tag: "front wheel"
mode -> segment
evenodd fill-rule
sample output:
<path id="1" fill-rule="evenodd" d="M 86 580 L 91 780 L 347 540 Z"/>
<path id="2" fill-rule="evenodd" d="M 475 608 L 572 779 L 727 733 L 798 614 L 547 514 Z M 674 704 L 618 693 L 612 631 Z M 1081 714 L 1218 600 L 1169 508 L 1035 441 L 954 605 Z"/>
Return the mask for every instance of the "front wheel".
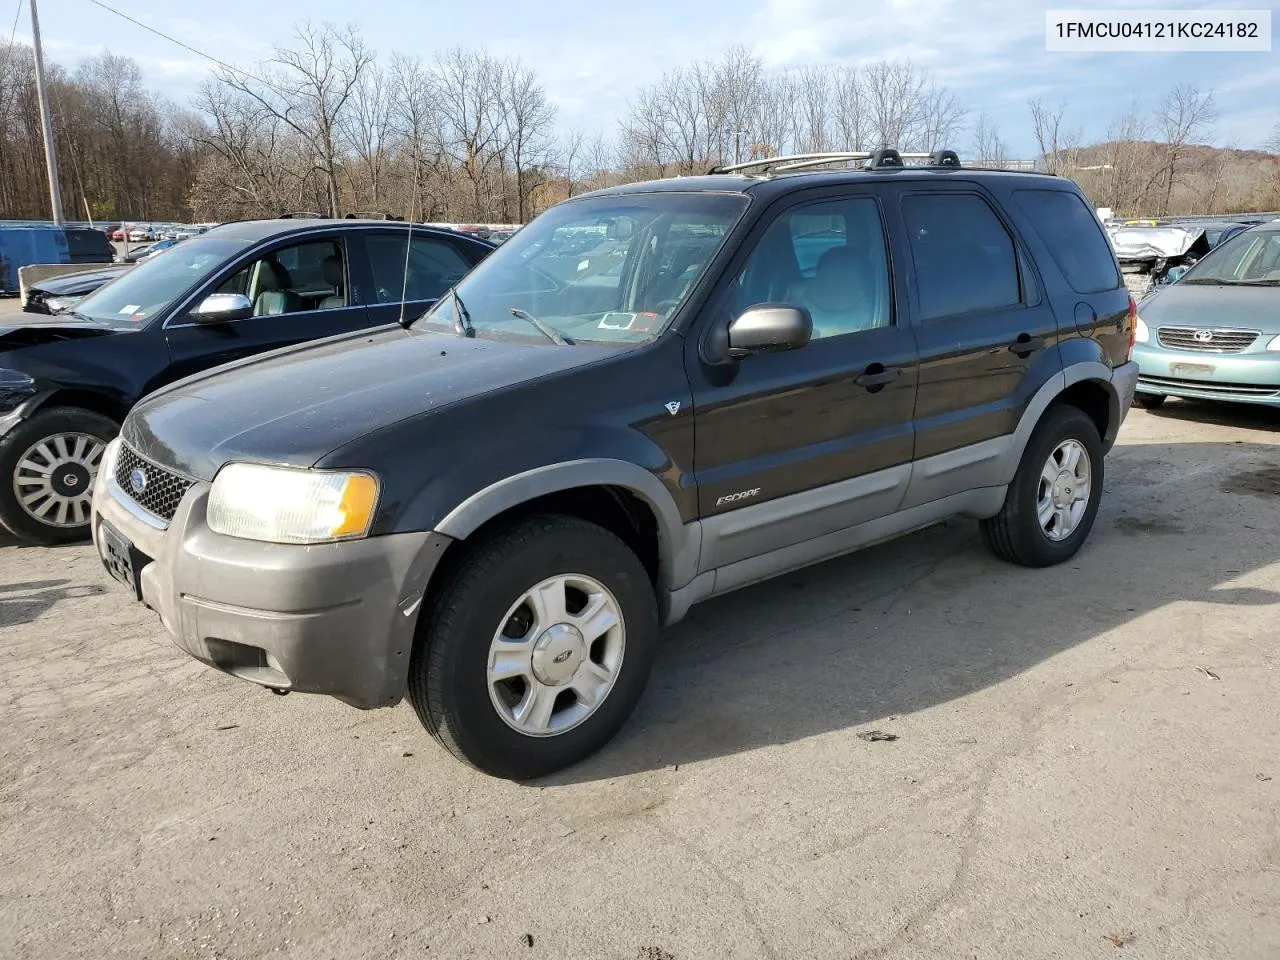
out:
<path id="1" fill-rule="evenodd" d="M 478 543 L 450 577 L 424 617 L 410 664 L 408 696 L 425 728 L 458 758 L 491 775 L 522 781 L 546 775 L 584 759 L 608 742 L 626 721 L 642 694 L 658 645 L 660 629 L 653 587 L 640 560 L 618 537 L 601 527 L 573 517 L 548 515 L 531 518 Z"/>
<path id="2" fill-rule="evenodd" d="M 34 544 L 53 545 L 88 538 L 93 484 L 107 443 L 119 432 L 114 421 L 90 411 L 69 407 L 57 407 L 38 411 L 0 439 L 0 520 L 15 536 Z"/>
<path id="3" fill-rule="evenodd" d="M 985 540 L 995 554 L 1006 561 L 1029 567 L 1043 567 L 1063 562 L 1075 554 L 1083 544 L 1093 524 L 1101 498 L 1104 474 L 1102 443 L 1096 426 L 1090 417 L 1076 407 L 1064 405 L 1052 407 L 1033 432 L 999 514 L 980 523 Z"/>

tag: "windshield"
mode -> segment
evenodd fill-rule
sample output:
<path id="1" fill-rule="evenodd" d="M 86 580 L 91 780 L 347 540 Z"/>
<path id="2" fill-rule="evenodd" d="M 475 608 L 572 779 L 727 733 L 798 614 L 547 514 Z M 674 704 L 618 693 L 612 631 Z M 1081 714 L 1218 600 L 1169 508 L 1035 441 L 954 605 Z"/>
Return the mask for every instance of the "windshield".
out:
<path id="1" fill-rule="evenodd" d="M 674 192 L 601 197 L 559 204 L 519 230 L 457 285 L 457 299 L 446 294 L 417 324 L 426 328 L 470 322 L 477 336 L 496 335 L 530 337 L 552 344 L 529 316 L 567 340 L 635 345 L 657 338 L 710 263 L 726 234 L 746 208 L 747 200 L 742 195 Z"/>
<path id="2" fill-rule="evenodd" d="M 1280 284 L 1280 231 L 1249 231 L 1235 236 L 1216 247 L 1185 274 L 1179 283 L 1204 284 L 1252 284 L 1265 285 Z"/>
<path id="3" fill-rule="evenodd" d="M 93 321 L 119 328 L 140 328 L 192 287 L 214 273 L 229 259 L 246 247 L 246 241 L 200 237 L 188 240 L 167 250 L 165 255 L 149 258 L 76 305 L 75 313 Z"/>

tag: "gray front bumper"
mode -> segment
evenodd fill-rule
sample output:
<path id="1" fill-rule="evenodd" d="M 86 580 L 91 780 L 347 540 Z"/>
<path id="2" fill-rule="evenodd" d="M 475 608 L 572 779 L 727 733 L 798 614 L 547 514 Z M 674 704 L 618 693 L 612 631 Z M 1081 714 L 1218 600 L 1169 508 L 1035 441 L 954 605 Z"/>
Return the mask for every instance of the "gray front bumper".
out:
<path id="1" fill-rule="evenodd" d="M 101 555 L 100 521 L 105 520 L 136 547 L 143 603 L 158 613 L 162 624 L 177 645 L 197 660 L 240 678 L 277 689 L 327 694 L 361 708 L 395 705 L 403 697 L 419 608 L 429 579 L 450 538 L 435 533 L 415 532 L 311 546 L 263 543 L 224 536 L 210 531 L 204 518 L 210 485 L 198 482 L 187 492 L 167 529 L 160 529 L 131 503 L 114 482 L 100 473 L 94 496 L 93 537 Z"/>

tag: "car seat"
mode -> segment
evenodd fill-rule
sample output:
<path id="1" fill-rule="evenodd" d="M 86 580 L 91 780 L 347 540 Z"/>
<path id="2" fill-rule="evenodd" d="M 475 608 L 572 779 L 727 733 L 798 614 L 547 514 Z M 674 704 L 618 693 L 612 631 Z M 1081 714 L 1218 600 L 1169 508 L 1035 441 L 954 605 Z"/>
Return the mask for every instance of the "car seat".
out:
<path id="1" fill-rule="evenodd" d="M 254 308 L 254 316 L 275 315 L 301 310 L 301 298 L 291 288 L 291 279 L 287 270 L 271 256 L 262 262 L 264 269 L 260 271 L 259 278 L 260 289 L 255 299 Z"/>
<path id="2" fill-rule="evenodd" d="M 347 306 L 344 285 L 344 275 L 341 257 L 335 254 L 325 258 L 322 263 L 322 275 L 325 283 L 333 287 L 334 291 L 333 295 L 326 297 L 319 302 L 318 309 L 335 309 Z"/>

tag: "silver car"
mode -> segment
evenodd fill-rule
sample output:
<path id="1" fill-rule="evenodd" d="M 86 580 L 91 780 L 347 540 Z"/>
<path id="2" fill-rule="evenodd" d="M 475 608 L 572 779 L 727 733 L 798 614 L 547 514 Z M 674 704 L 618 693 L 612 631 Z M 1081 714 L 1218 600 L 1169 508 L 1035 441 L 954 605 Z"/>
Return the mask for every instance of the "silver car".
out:
<path id="1" fill-rule="evenodd" d="M 1215 248 L 1173 284 L 1162 287 L 1139 303 L 1134 359 L 1140 367 L 1135 402 L 1146 408 L 1156 408 L 1170 396 L 1280 405 L 1280 222 L 1273 222 L 1245 231 Z"/>

